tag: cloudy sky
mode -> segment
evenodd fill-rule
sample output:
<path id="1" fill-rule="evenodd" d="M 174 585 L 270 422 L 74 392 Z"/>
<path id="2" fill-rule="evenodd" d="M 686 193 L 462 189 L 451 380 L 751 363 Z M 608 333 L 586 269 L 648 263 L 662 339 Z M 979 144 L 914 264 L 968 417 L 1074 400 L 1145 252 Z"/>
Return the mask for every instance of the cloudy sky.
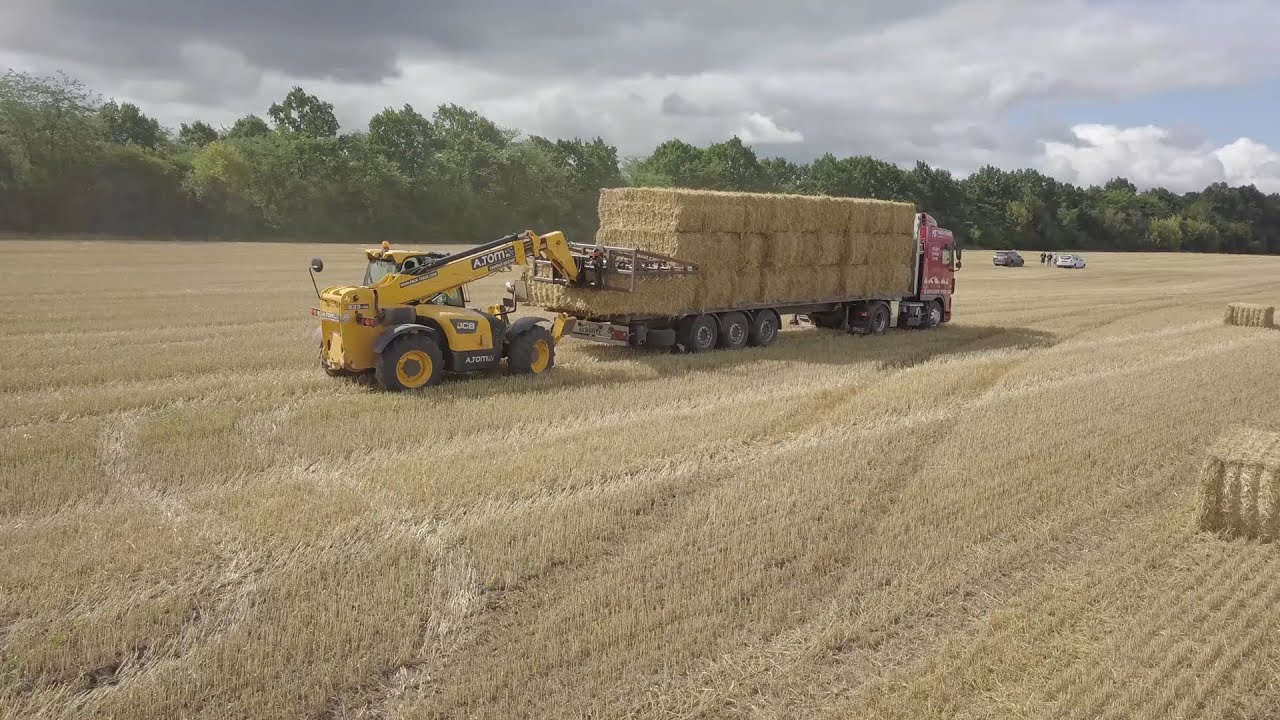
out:
<path id="1" fill-rule="evenodd" d="M 170 126 L 197 118 L 226 125 L 250 111 L 259 114 L 297 83 L 335 105 L 344 128 L 363 127 L 373 112 L 408 102 L 426 113 L 444 101 L 472 107 L 510 128 L 552 136 L 603 136 L 625 155 L 644 154 L 671 136 L 701 144 L 737 135 L 764 154 L 807 160 L 822 153 L 867 154 L 907 165 L 918 159 L 964 174 L 984 164 L 1041 169 L 1067 181 L 1095 184 L 1123 174 L 1141 186 L 1162 185 L 1181 192 L 1222 180 L 1280 193 L 1280 53 L 1273 48 L 1280 25 L 1280 2 L 1268 0 L 912 0 L 659 0 L 473 0 L 469 3 L 426 0 L 0 0 L 0 66 L 43 73 L 64 69 L 104 96 L 135 102 Z"/>

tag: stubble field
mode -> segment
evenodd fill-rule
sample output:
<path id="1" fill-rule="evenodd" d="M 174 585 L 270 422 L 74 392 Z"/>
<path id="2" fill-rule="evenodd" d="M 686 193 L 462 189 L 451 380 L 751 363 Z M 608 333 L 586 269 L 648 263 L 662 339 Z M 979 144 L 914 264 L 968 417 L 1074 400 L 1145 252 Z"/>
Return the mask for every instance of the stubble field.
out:
<path id="1" fill-rule="evenodd" d="M 546 378 L 472 377 L 418 394 L 391 394 L 325 376 L 315 364 L 308 258 L 323 255 L 322 286 L 360 278 L 358 246 L 0 241 L 0 718 L 690 717 L 1077 718 L 1274 718 L 1280 699 L 1280 548 L 1198 535 L 1195 478 L 1206 446 L 1233 423 L 1280 430 L 1280 331 L 1223 326 L 1228 300 L 1280 304 L 1280 258 L 1088 254 L 1088 269 L 992 268 L 988 253 L 970 253 L 960 274 L 954 324 L 932 332 L 902 331 L 874 339 L 796 328 L 769 349 L 699 356 L 651 355 L 567 341 Z M 481 302 L 496 300 L 501 277 L 476 293 Z"/>

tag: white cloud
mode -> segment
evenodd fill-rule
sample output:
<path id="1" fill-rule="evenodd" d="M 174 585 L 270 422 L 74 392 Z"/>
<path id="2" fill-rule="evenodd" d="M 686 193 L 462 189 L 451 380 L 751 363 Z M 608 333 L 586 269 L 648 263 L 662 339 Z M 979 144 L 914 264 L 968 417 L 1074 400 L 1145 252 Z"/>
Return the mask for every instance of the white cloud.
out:
<path id="1" fill-rule="evenodd" d="M 1083 124 L 1072 128 L 1076 142 L 1045 141 L 1038 164 L 1045 172 L 1064 180 L 1084 185 L 1101 184 L 1117 176 L 1125 176 L 1140 188 L 1163 187 L 1178 192 L 1199 190 L 1214 182 L 1226 182 L 1231 185 L 1255 184 L 1263 192 L 1280 192 L 1280 155 L 1265 145 L 1244 137 L 1218 149 L 1207 143 L 1189 144 L 1168 129 L 1152 126 L 1122 128 L 1113 125 Z"/>
<path id="2" fill-rule="evenodd" d="M 1255 184 L 1263 192 L 1280 192 L 1280 153 L 1265 145 L 1248 138 L 1242 138 L 1216 150 L 1215 155 L 1222 164 L 1229 182 L 1233 185 Z"/>
<path id="3" fill-rule="evenodd" d="M 780 128 L 772 118 L 757 112 L 750 112 L 743 120 L 743 126 L 735 133 L 745 144 L 792 144 L 804 142 L 804 135 L 797 131 Z"/>

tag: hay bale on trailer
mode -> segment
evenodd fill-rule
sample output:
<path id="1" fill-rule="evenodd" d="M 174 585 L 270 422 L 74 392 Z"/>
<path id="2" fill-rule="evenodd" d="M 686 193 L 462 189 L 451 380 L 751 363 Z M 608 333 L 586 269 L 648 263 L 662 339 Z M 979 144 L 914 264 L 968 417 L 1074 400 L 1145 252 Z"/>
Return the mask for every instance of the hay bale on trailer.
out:
<path id="1" fill-rule="evenodd" d="M 1201 501 L 1199 525 L 1202 530 L 1230 536 L 1273 542 L 1280 537 L 1280 433 L 1236 426 L 1219 437 L 1209 451 L 1201 472 Z"/>
<path id="2" fill-rule="evenodd" d="M 915 207 L 908 203 L 868 199 L 651 188 L 604 189 L 600 192 L 598 246 L 633 247 L 697 265 L 692 276 L 650 278 L 631 292 L 604 291 L 538 282 L 529 283 L 531 301 L 545 309 L 608 317 L 675 314 L 756 304 L 816 301 L 851 294 L 874 296 L 904 291 L 909 284 L 917 245 L 914 237 Z M 608 285 L 630 285 L 625 277 L 606 277 Z"/>
<path id="3" fill-rule="evenodd" d="M 1275 312 L 1274 306 L 1269 306 L 1258 304 L 1236 302 L 1228 305 L 1225 315 L 1224 322 L 1229 325 L 1256 327 L 1275 328 L 1274 316 Z"/>

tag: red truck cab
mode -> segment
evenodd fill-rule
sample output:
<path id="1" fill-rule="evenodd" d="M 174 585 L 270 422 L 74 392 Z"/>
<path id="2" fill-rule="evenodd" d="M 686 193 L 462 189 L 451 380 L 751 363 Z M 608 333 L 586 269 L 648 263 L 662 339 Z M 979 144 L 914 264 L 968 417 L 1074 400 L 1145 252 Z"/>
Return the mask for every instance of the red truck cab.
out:
<path id="1" fill-rule="evenodd" d="M 956 285 L 955 273 L 961 266 L 961 251 L 957 248 L 953 233 L 949 230 L 938 226 L 936 220 L 926 213 L 919 213 L 917 220 L 917 234 L 920 244 L 915 280 L 918 300 L 926 304 L 926 308 L 935 301 L 941 305 L 941 315 L 931 325 L 947 322 L 951 319 L 952 299 Z"/>

